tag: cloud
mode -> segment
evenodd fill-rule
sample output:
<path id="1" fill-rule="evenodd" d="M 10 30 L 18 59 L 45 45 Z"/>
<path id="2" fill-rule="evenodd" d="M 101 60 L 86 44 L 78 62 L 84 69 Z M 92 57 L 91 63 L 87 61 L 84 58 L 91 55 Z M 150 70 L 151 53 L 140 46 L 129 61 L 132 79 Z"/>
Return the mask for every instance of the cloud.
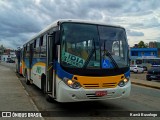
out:
<path id="1" fill-rule="evenodd" d="M 35 33 L 34 34 L 38 32 L 42 29 L 43 23 L 39 16 L 39 13 L 37 13 L 36 9 L 32 9 L 37 7 L 29 4 L 29 1 L 25 1 L 25 3 L 24 4 L 21 0 L 17 0 L 17 2 L 13 1 L 7 1 L 0 3 L 0 7 L 3 9 L 0 12 L 0 36 L 1 44 L 3 44 L 7 46 L 8 47 L 16 48 L 17 44 L 24 44 L 31 36 L 28 35 Z M 25 33 L 29 34 L 27 35 L 29 36 L 24 36 Z M 27 3 L 30 6 L 26 6 Z"/>
<path id="2" fill-rule="evenodd" d="M 155 17 L 151 18 L 148 18 L 150 19 L 146 20 L 145 24 L 144 24 L 146 28 L 148 27 L 149 28 L 156 27 L 160 27 L 160 21 Z"/>
<path id="3" fill-rule="evenodd" d="M 135 31 L 131 30 L 127 30 L 127 34 L 130 36 L 144 36 L 144 33 L 142 32 Z"/>
<path id="4" fill-rule="evenodd" d="M 141 37 L 145 37 L 143 30 L 144 29 L 160 27 L 160 19 L 159 14 L 160 10 L 159 5 L 160 7 L 160 0 L 151 0 L 147 1 L 143 0 L 129 0 L 131 1 L 121 0 L 116 1 L 110 0 L 99 0 L 101 1 L 93 0 L 36 0 L 1 0 L 0 3 L 0 44 L 6 45 L 6 47 L 17 48 L 17 45 L 23 44 L 35 34 L 44 28 L 49 24 L 58 19 L 76 19 L 91 20 L 103 22 L 107 24 L 114 24 L 124 26 L 127 30 L 127 34 L 131 37 L 137 36 Z"/>

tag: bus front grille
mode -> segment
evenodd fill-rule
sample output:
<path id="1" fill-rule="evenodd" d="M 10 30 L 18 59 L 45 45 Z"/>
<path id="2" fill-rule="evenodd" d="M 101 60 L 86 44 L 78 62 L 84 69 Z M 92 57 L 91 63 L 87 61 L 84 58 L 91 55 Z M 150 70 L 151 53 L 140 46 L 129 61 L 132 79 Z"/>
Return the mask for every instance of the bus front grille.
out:
<path id="1" fill-rule="evenodd" d="M 117 83 L 115 82 L 113 83 L 109 83 L 97 84 L 99 83 L 95 84 L 83 84 L 83 87 L 87 89 L 91 89 L 104 88 L 113 88 L 117 86 Z"/>
<path id="2" fill-rule="evenodd" d="M 99 84 L 83 84 L 84 88 L 89 88 L 87 89 L 94 88 L 99 88 L 100 87 Z"/>
<path id="3" fill-rule="evenodd" d="M 111 98 L 114 93 L 106 95 L 107 96 L 96 96 L 96 94 L 94 93 L 90 93 L 92 94 L 86 94 L 87 98 L 92 99 L 100 99 L 107 98 Z"/>
<path id="4" fill-rule="evenodd" d="M 117 86 L 117 85 L 116 81 L 115 83 L 103 83 L 102 87 L 105 88 L 113 88 Z"/>

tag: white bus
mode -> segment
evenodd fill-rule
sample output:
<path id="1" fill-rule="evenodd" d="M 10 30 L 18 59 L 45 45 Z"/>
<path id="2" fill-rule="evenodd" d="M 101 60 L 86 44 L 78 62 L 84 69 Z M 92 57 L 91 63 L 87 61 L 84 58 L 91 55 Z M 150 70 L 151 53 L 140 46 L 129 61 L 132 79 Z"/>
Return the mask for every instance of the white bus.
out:
<path id="1" fill-rule="evenodd" d="M 121 98 L 129 96 L 131 87 L 131 82 L 129 79 L 130 74 L 129 63 L 129 52 L 125 29 L 119 26 L 115 26 L 103 24 L 101 24 L 98 22 L 90 22 L 78 20 L 60 20 L 55 22 L 40 32 L 23 45 L 22 53 L 22 57 L 21 66 L 21 72 L 26 79 L 26 84 L 34 84 L 40 88 L 47 96 L 47 100 L 53 99 L 59 102 L 71 102 L 82 101 L 101 100 Z"/>

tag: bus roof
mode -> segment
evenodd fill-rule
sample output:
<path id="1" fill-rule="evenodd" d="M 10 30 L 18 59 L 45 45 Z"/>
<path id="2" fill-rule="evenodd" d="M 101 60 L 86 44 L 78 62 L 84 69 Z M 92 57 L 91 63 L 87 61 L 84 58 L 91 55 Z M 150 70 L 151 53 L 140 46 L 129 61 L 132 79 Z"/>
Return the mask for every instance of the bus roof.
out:
<path id="1" fill-rule="evenodd" d="M 43 35 L 48 31 L 52 29 L 54 27 L 55 27 L 64 22 L 80 23 L 92 24 L 99 25 L 104 25 L 114 27 L 119 27 L 124 29 L 125 28 L 117 25 L 111 25 L 100 22 L 89 21 L 76 19 L 61 19 L 59 20 L 58 20 L 54 22 L 49 25 L 44 29 L 42 30 L 31 38 L 32 39 L 29 39 L 27 43 L 23 44 L 25 45 L 38 37 Z"/>
<path id="2" fill-rule="evenodd" d="M 123 28 L 123 27 L 116 25 L 110 25 L 102 22 L 92 21 L 87 20 L 75 19 L 61 19 L 56 22 L 64 23 L 62 22 L 67 22 L 80 23 L 93 24 L 94 24 L 98 25 L 96 24 L 101 25 L 105 25 L 115 27 L 119 27 Z"/>

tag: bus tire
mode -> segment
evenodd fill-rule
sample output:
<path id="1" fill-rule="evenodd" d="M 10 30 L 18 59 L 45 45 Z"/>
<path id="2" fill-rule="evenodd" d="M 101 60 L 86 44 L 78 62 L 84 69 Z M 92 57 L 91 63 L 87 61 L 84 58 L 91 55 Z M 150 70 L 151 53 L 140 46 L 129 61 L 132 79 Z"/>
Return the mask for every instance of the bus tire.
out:
<path id="1" fill-rule="evenodd" d="M 41 76 L 41 91 L 44 93 L 46 93 L 46 75 L 43 73 Z"/>
<path id="2" fill-rule="evenodd" d="M 28 79 L 27 70 L 25 73 L 25 81 L 27 85 L 30 85 L 30 81 Z"/>
<path id="3" fill-rule="evenodd" d="M 138 73 L 138 70 L 134 72 L 134 73 Z"/>
<path id="4" fill-rule="evenodd" d="M 147 78 L 147 81 L 151 81 L 152 79 L 151 78 Z"/>

